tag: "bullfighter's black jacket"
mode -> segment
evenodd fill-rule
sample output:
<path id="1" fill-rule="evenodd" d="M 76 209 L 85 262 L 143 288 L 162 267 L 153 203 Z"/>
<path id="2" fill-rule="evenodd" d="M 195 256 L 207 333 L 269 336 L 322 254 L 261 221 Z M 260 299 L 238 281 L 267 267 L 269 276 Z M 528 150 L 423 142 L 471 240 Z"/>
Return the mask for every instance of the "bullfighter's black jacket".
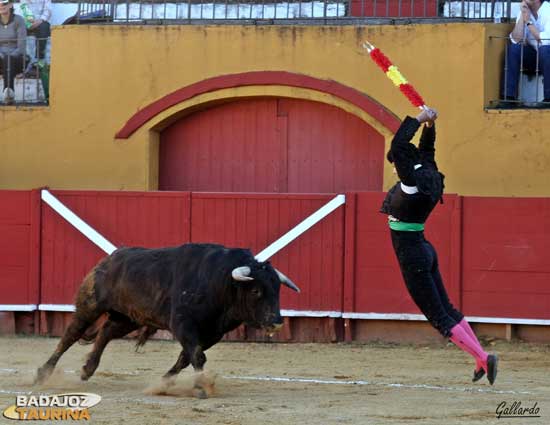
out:
<path id="1" fill-rule="evenodd" d="M 410 142 L 419 128 L 420 124 L 417 119 L 407 116 L 392 140 L 391 147 L 387 156 L 389 161 L 394 163 L 400 182 L 396 183 L 388 192 L 384 200 L 380 211 L 400 221 L 411 223 L 424 223 L 436 205 L 442 198 L 444 186 L 444 175 L 439 172 L 435 159 L 435 124 L 430 127 L 424 126 L 418 148 Z"/>

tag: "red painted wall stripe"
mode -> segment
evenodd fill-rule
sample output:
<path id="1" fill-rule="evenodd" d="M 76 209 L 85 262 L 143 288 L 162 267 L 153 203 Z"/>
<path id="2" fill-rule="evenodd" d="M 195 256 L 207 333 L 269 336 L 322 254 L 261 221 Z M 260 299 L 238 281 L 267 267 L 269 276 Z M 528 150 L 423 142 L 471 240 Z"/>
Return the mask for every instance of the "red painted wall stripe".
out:
<path id="1" fill-rule="evenodd" d="M 378 121 L 392 132 L 396 132 L 401 122 L 397 116 L 368 96 L 355 89 L 332 80 L 323 80 L 305 75 L 281 71 L 257 71 L 237 74 L 232 74 L 214 77 L 190 85 L 177 90 L 148 105 L 133 115 L 121 129 L 116 133 L 115 137 L 122 139 L 128 138 L 145 123 L 163 111 L 177 104 L 192 98 L 198 95 L 222 89 L 258 85 L 278 85 L 310 89 L 333 95 L 349 102 L 363 110 Z"/>

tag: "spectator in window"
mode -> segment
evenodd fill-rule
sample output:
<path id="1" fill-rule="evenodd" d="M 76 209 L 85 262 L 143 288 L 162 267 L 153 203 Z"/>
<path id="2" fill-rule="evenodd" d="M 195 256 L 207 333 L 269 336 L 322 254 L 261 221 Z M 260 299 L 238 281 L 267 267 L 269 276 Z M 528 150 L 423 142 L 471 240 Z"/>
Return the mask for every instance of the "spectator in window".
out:
<path id="1" fill-rule="evenodd" d="M 544 0 L 523 0 L 520 6 L 520 12 L 517 18 L 515 26 L 510 36 L 510 40 L 507 49 L 503 87 L 503 98 L 508 101 L 518 100 L 518 88 L 521 63 L 524 70 L 533 74 L 537 69 L 537 55 L 538 57 L 538 71 L 544 76 L 544 102 L 550 102 L 550 4 Z"/>
<path id="2" fill-rule="evenodd" d="M 15 96 L 14 89 L 14 83 L 15 75 L 23 71 L 25 50 L 26 50 L 26 37 L 27 33 L 24 19 L 20 16 L 13 13 L 13 5 L 10 0 L 0 0 L 0 60 L 4 84 L 3 95 L 3 101 L 7 104 L 12 104 Z"/>
<path id="3" fill-rule="evenodd" d="M 25 18 L 27 27 L 27 31 L 29 35 L 34 35 L 37 39 L 38 44 L 37 55 L 37 60 L 43 60 L 45 57 L 45 52 L 48 39 L 51 34 L 50 24 L 49 22 L 52 12 L 51 0 L 22 0 L 21 3 L 22 13 Z M 26 9 L 24 13 L 22 10 Z"/>

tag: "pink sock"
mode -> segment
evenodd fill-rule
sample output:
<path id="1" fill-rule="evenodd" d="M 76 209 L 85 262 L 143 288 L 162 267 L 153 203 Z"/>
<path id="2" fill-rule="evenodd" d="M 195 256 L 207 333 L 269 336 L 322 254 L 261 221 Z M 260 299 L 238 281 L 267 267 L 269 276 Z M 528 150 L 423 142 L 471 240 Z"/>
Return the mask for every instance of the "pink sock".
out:
<path id="1" fill-rule="evenodd" d="M 482 351 L 483 351 L 483 349 L 473 330 L 464 317 L 459 323 L 459 324 L 466 332 L 474 342 L 478 345 L 478 349 Z M 476 371 L 480 370 L 483 366 L 483 365 L 480 360 L 476 359 Z"/>
<path id="2" fill-rule="evenodd" d="M 479 363 L 483 369 L 487 370 L 487 359 L 488 355 L 477 342 L 470 337 L 465 329 L 460 326 L 460 324 L 456 324 L 451 330 L 451 335 L 450 340 L 456 345 L 464 351 L 471 355 L 476 360 L 476 364 Z"/>

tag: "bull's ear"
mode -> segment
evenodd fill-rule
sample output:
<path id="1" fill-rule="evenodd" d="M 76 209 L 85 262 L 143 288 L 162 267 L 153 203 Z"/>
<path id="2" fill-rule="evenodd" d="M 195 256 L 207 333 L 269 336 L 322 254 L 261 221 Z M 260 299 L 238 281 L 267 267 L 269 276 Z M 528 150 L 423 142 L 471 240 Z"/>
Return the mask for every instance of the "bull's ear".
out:
<path id="1" fill-rule="evenodd" d="M 299 293 L 301 292 L 299 288 L 285 275 L 281 272 L 276 269 L 275 270 L 282 284 Z"/>
<path id="2" fill-rule="evenodd" d="M 237 281 L 250 281 L 254 280 L 254 278 L 249 276 L 251 272 L 251 271 L 250 267 L 244 266 L 242 267 L 238 267 L 232 270 L 232 278 Z"/>

